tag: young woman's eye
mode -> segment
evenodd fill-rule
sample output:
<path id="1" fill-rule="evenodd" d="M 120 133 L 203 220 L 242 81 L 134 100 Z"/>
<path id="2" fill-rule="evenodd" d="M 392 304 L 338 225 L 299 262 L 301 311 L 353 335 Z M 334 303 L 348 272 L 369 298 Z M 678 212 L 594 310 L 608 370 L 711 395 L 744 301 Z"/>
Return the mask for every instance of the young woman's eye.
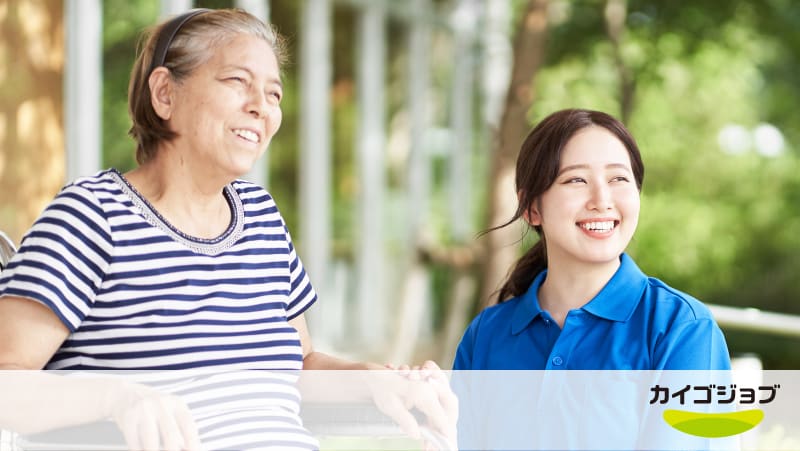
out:
<path id="1" fill-rule="evenodd" d="M 573 177 L 568 179 L 563 183 L 568 184 L 584 183 L 586 182 L 585 179 L 584 179 L 580 177 Z"/>
<path id="2" fill-rule="evenodd" d="M 612 181 L 619 182 L 629 182 L 629 181 L 628 177 L 622 176 L 617 176 L 613 178 L 612 177 Z"/>

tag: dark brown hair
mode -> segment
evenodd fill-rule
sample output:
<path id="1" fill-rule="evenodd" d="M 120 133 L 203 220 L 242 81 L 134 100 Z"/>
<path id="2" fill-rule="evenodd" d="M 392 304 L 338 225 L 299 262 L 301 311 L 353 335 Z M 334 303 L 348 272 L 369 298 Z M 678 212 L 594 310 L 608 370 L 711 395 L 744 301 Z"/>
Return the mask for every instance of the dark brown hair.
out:
<path id="1" fill-rule="evenodd" d="M 490 230 L 506 227 L 524 215 L 544 192 L 548 190 L 554 182 L 558 174 L 563 150 L 567 143 L 578 131 L 591 126 L 603 127 L 617 137 L 628 151 L 637 188 L 641 191 L 644 175 L 644 167 L 638 147 L 633 137 L 620 121 L 603 112 L 579 109 L 568 109 L 555 112 L 543 119 L 530 133 L 522 144 L 516 166 L 516 189 L 519 196 L 519 204 L 513 217 L 507 222 Z M 517 261 L 498 294 L 498 302 L 502 302 L 512 297 L 520 296 L 528 290 L 536 275 L 547 267 L 545 239 L 540 226 L 532 226 L 541 239 Z"/>
<path id="2" fill-rule="evenodd" d="M 137 57 L 132 70 L 128 92 L 129 114 L 133 123 L 128 134 L 137 141 L 136 158 L 138 163 L 143 164 L 153 157 L 159 144 L 174 139 L 177 135 L 156 113 L 152 107 L 149 77 L 157 64 L 153 60 L 159 38 L 167 46 L 162 65 L 168 69 L 172 78 L 177 81 L 184 79 L 211 57 L 217 46 L 238 35 L 245 34 L 259 37 L 268 43 L 274 52 L 280 67 L 286 60 L 286 47 L 284 41 L 271 26 L 245 11 L 238 9 L 213 10 L 193 11 L 164 22 L 143 35 Z M 171 39 L 163 39 L 163 35 L 174 33 Z"/>

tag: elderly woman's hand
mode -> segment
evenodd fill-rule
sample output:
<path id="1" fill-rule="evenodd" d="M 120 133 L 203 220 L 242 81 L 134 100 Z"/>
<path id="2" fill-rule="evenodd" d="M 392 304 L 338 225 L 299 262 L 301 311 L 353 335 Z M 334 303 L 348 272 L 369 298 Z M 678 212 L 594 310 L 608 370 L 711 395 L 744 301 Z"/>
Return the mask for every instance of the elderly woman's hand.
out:
<path id="1" fill-rule="evenodd" d="M 178 397 L 161 393 L 144 385 L 126 382 L 122 382 L 112 387 L 107 399 L 110 415 L 122 432 L 129 450 L 172 450 L 179 451 L 200 450 L 200 445 L 198 431 L 192 416 L 186 404 Z"/>
<path id="2" fill-rule="evenodd" d="M 392 418 L 411 437 L 421 439 L 425 442 L 425 450 L 442 449 L 456 449 L 456 426 L 458 415 L 458 399 L 450 388 L 448 377 L 435 362 L 429 360 L 420 366 L 401 365 L 397 367 L 386 364 L 386 368 L 395 371 L 387 372 L 375 371 L 367 378 L 374 402 L 381 411 Z M 426 426 L 432 433 L 423 434 L 415 417 L 411 412 L 414 408 L 426 416 Z"/>

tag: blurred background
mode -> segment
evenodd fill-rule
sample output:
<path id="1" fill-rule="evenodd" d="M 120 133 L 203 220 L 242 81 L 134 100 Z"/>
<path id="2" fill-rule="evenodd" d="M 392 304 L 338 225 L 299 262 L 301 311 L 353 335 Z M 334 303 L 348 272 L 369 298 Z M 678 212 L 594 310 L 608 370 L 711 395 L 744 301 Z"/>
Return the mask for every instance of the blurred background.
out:
<path id="1" fill-rule="evenodd" d="M 267 154 L 248 177 L 266 186 L 280 207 L 321 300 L 308 314 L 316 347 L 337 354 L 397 363 L 431 358 L 448 367 L 466 323 L 487 304 L 516 256 L 536 239 L 518 224 L 478 237 L 482 230 L 504 223 L 514 212 L 513 166 L 520 143 L 533 124 L 552 111 L 570 107 L 600 109 L 621 118 L 637 137 L 646 166 L 639 228 L 628 250 L 645 272 L 713 306 L 734 356 L 758 356 L 766 369 L 800 369 L 800 282 L 800 3 L 792 0 L 269 0 L 243 1 L 73 0 L 0 0 L 0 228 L 16 242 L 66 181 L 112 166 L 124 172 L 135 166 L 133 141 L 128 137 L 127 83 L 140 31 L 163 18 L 192 7 L 242 7 L 273 23 L 289 43 L 290 61 L 284 68 L 283 124 Z"/>

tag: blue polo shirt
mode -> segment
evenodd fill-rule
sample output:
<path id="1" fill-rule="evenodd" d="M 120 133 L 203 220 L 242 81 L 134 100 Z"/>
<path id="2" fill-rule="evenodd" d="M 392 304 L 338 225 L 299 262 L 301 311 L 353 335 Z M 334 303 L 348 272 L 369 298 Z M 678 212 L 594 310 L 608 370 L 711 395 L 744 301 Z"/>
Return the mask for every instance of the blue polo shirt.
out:
<path id="1" fill-rule="evenodd" d="M 538 297 L 539 288 L 546 277 L 546 270 L 539 273 L 525 294 L 486 309 L 471 322 L 459 345 L 454 364 L 454 370 L 720 370 L 730 369 L 730 360 L 724 336 L 708 310 L 700 301 L 668 286 L 656 278 L 647 277 L 627 254 L 622 254 L 620 267 L 602 290 L 584 306 L 569 312 L 562 330 L 546 311 L 541 310 Z"/>

